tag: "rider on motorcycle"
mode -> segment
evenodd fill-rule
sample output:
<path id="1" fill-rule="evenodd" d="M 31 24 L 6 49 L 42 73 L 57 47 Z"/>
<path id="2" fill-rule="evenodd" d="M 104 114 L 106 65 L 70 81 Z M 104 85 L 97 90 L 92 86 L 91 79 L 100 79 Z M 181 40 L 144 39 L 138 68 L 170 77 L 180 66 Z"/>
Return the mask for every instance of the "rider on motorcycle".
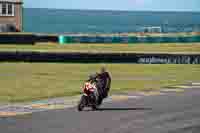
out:
<path id="1" fill-rule="evenodd" d="M 83 95 L 82 95 L 80 100 L 78 104 L 78 111 L 82 111 L 84 107 L 92 107 L 93 110 L 96 110 L 98 105 L 99 96 L 98 89 L 96 83 L 97 83 L 96 78 L 96 76 L 94 75 L 90 75 L 88 80 L 86 80 L 82 89 L 83 89 Z"/>
<path id="2" fill-rule="evenodd" d="M 92 84 L 96 87 L 98 94 L 98 105 L 100 105 L 102 103 L 103 99 L 107 97 L 110 89 L 111 82 L 111 78 L 109 73 L 107 72 L 105 67 L 101 67 L 100 73 L 98 73 L 90 75 L 88 80 L 86 81 L 91 84 Z M 86 84 L 87 86 L 87 83 Z"/>
<path id="3" fill-rule="evenodd" d="M 89 78 L 85 83 L 83 89 L 84 87 L 84 93 L 88 94 L 89 95 L 91 91 L 95 93 L 94 94 L 96 98 L 97 99 L 99 95 L 98 92 L 96 85 L 97 87 L 96 82 L 97 84 L 96 77 L 95 75 L 90 75 Z"/>

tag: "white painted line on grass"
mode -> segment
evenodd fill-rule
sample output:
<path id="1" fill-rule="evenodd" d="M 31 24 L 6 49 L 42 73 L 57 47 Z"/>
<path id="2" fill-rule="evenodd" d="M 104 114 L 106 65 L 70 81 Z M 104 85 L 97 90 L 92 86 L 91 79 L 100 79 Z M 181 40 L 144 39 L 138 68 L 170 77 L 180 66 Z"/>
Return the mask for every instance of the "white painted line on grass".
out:
<path id="1" fill-rule="evenodd" d="M 192 83 L 192 85 L 194 85 L 197 86 L 195 85 L 200 86 L 200 83 Z"/>

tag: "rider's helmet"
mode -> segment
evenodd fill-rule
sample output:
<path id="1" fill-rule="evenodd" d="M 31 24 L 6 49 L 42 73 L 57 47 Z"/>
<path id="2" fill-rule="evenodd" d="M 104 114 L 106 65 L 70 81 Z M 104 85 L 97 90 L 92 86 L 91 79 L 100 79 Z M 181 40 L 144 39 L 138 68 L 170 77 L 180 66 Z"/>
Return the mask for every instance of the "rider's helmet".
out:
<path id="1" fill-rule="evenodd" d="M 89 77 L 88 81 L 95 81 L 97 76 L 96 72 L 95 74 L 90 74 Z"/>
<path id="2" fill-rule="evenodd" d="M 103 65 L 100 69 L 100 73 L 102 73 L 106 72 L 106 67 L 104 66 Z"/>

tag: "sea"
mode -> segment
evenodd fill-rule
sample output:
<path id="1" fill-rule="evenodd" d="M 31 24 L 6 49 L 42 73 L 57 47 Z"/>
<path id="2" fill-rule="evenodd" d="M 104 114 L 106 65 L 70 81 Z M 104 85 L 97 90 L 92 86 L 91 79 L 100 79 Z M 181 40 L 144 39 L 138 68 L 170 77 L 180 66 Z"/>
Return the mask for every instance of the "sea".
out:
<path id="1" fill-rule="evenodd" d="M 45 9 L 27 8 L 23 8 L 23 29 L 25 32 L 44 33 L 51 33 L 55 34 L 60 33 L 118 33 L 127 32 L 125 33 L 132 32 L 142 32 L 147 27 L 161 27 L 163 32 L 200 32 L 200 12 L 162 12 L 154 11 L 156 12 L 148 11 L 119 11 L 97 10 L 77 10 L 55 9 Z"/>

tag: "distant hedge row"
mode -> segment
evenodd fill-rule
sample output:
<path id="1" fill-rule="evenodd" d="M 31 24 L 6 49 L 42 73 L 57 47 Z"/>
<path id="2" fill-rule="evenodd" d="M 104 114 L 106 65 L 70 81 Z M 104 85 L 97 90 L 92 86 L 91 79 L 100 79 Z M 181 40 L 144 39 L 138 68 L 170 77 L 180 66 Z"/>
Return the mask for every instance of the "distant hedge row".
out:
<path id="1" fill-rule="evenodd" d="M 30 44 L 34 45 L 32 44 L 34 44 L 36 40 L 36 36 L 32 34 L 0 34 L 0 44 L 27 44 L 25 45 Z"/>
<path id="2" fill-rule="evenodd" d="M 171 36 L 165 37 L 167 36 L 161 37 L 153 37 L 149 36 L 141 37 L 130 37 L 132 36 L 127 37 L 119 36 L 118 37 L 112 36 L 114 37 L 110 36 L 106 37 L 107 36 L 66 36 L 62 37 L 62 36 L 58 38 L 62 39 L 61 38 L 64 40 L 60 40 L 60 43 L 176 43 L 180 42 L 181 43 L 200 42 L 200 36 L 176 36 Z"/>
<path id="3" fill-rule="evenodd" d="M 200 64 L 200 53 L 199 55 L 195 55 L 173 54 L 144 54 L 124 53 L 58 53 L 38 52 L 0 52 L 0 61 L 10 62 L 14 62 L 18 61 L 23 62 L 60 62 L 81 63 L 100 63 L 104 62 L 113 63 L 130 63 L 149 64 Z"/>
<path id="4" fill-rule="evenodd" d="M 19 44 L 31 45 L 35 44 L 37 42 L 58 42 L 58 38 L 55 34 L 55 36 L 44 35 L 28 34 L 18 33 L 20 34 L 2 34 L 1 32 L 0 37 L 0 44 L 17 44 L 21 45 Z"/>
<path id="5" fill-rule="evenodd" d="M 47 35 L 27 34 L 22 34 L 24 33 L 20 34 L 0 34 L 0 44 L 34 44 L 37 42 L 60 42 L 61 44 L 64 43 L 183 43 L 200 42 L 200 35 L 188 36 L 83 36 L 79 35 L 69 36 L 56 36 L 57 35 L 51 36 Z M 61 37 L 62 37 L 62 41 L 61 38 Z"/>

